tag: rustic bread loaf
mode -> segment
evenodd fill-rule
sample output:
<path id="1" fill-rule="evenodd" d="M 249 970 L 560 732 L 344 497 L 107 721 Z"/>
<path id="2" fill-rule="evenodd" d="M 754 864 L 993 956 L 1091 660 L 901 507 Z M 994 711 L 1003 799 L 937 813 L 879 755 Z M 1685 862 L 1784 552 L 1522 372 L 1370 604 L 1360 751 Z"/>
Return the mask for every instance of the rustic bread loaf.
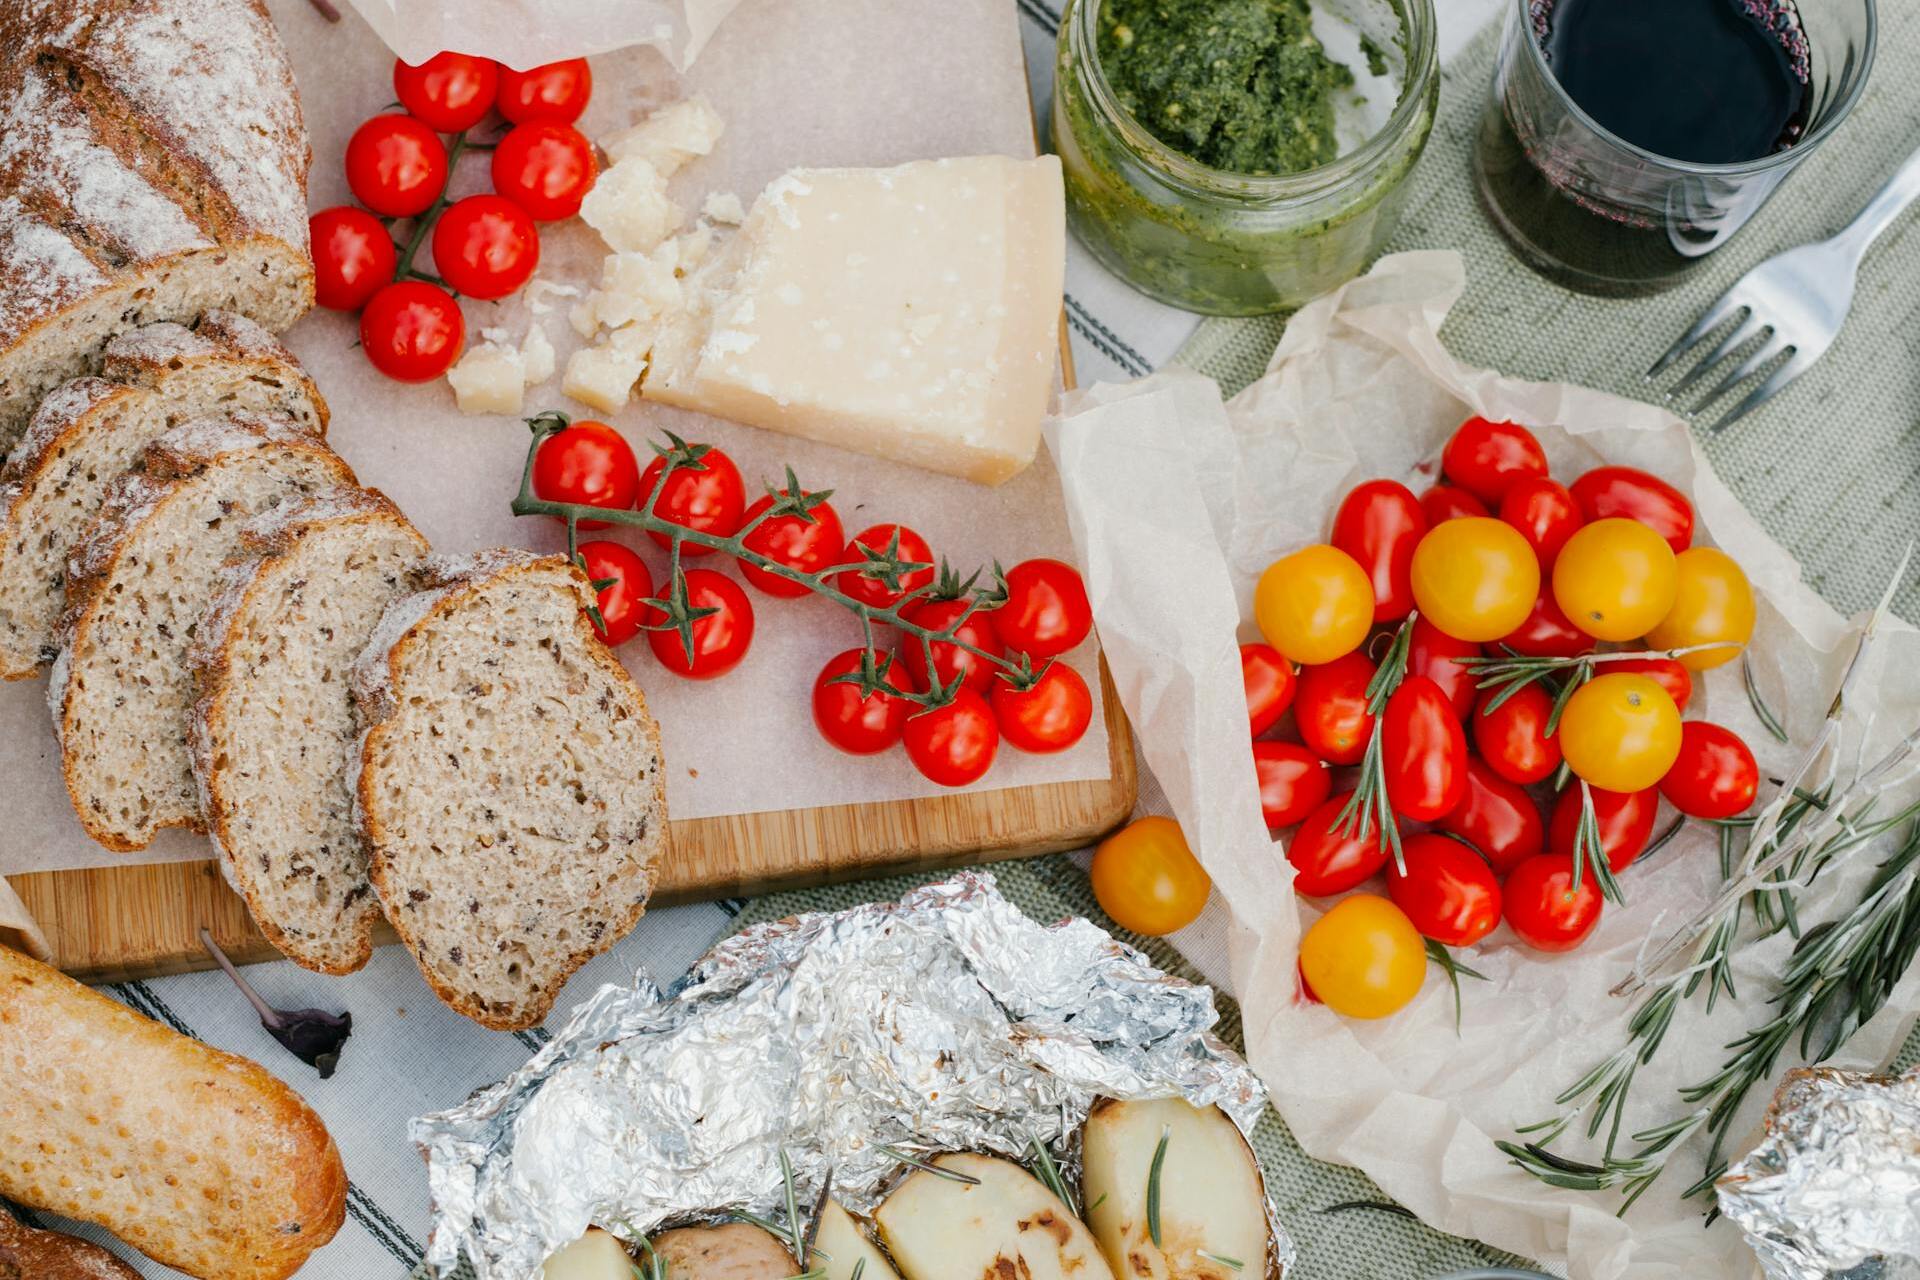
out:
<path id="1" fill-rule="evenodd" d="M 169 322 L 149 325 L 112 340 L 105 352 L 103 376 L 83 378 L 62 385 L 43 399 L 24 436 L 0 473 L 0 680 L 30 677 L 54 656 L 54 632 L 63 605 L 66 561 L 77 539 L 99 507 L 110 482 L 136 467 L 147 444 L 173 425 L 210 414 L 246 410 L 283 414 L 317 435 L 325 432 L 326 410 L 317 390 L 289 352 L 257 324 L 231 313 L 212 312 L 192 328 Z"/>
<path id="2" fill-rule="evenodd" d="M 0 1208 L 0 1280 L 142 1280 L 138 1273 L 101 1246 L 58 1231 L 32 1229 L 15 1220 L 12 1215 Z"/>
<path id="3" fill-rule="evenodd" d="M 246 902 L 268 940 L 296 963 L 322 972 L 345 973 L 362 967 L 372 952 L 372 928 L 380 912 L 367 878 L 365 846 L 352 819 L 353 789 L 358 780 L 359 730 L 354 720 L 347 675 L 385 607 L 403 589 L 409 569 L 427 553 L 427 542 L 383 495 L 357 488 L 286 503 L 249 523 L 240 534 L 242 558 L 228 564 L 188 654 L 197 694 L 189 724 L 190 753 L 201 813 L 226 877 Z"/>
<path id="4" fill-rule="evenodd" d="M 208 309 L 235 310 L 278 332 L 312 306 L 305 192 L 310 153 L 290 66 L 260 0 L 7 0 L 0 11 L 0 308 L 0 451 L 10 449 L 42 395 L 69 378 L 97 371 L 104 346 L 112 334 L 156 320 L 190 320 Z"/>
<path id="5" fill-rule="evenodd" d="M 293 1091 L 258 1065 L 177 1034 L 31 959 L 0 947 L 0 1195 L 34 1207 L 100 1224 L 157 1261 L 204 1280 L 277 1280 L 290 1275 L 334 1235 L 343 1220 L 347 1180 L 338 1152 L 320 1119 Z"/>
<path id="6" fill-rule="evenodd" d="M 192 692 L 185 652 L 246 520 L 290 499 L 353 484 L 352 472 L 327 446 L 288 420 L 243 414 L 229 419 L 203 419 L 173 428 L 147 448 L 143 471 L 117 480 L 68 564 L 68 605 L 48 693 L 70 797 L 88 835 L 112 850 L 144 848 L 161 826 L 199 826 L 197 798 L 188 756 L 187 725 Z"/>
<path id="7" fill-rule="evenodd" d="M 354 672 L 354 694 L 367 730 L 361 751 L 356 814 L 369 843 L 371 879 L 389 919 L 439 997 L 489 1028 L 512 1030 L 540 1022 L 569 974 L 630 930 L 643 912 L 667 833 L 659 731 L 637 686 L 595 635 L 583 611 L 594 597 L 585 576 L 564 558 L 503 549 L 467 558 L 429 558 L 418 576 L 419 591 L 390 604 Z"/>

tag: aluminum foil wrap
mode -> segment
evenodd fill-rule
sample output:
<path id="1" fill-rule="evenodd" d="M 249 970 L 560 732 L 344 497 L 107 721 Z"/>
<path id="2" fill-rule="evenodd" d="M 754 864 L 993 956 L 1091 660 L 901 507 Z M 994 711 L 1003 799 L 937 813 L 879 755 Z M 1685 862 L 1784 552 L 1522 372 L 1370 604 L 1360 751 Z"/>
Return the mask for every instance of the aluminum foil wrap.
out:
<path id="1" fill-rule="evenodd" d="M 564 1030 L 520 1071 L 455 1108 L 413 1121 L 409 1134 L 427 1160 L 435 1223 L 427 1259 L 441 1273 L 468 1256 L 480 1280 L 530 1280 L 550 1254 L 597 1224 L 625 1238 L 735 1209 L 775 1218 L 786 1196 L 779 1155 L 790 1157 L 803 1204 L 811 1204 L 831 1172 L 832 1195 L 851 1210 L 871 1212 L 901 1166 L 882 1146 L 917 1152 L 970 1149 L 1024 1159 L 1034 1138 L 1049 1146 L 1070 1185 L 1077 1178 L 1079 1128 L 1096 1096 L 1141 1099 L 1179 1095 L 1198 1105 L 1219 1104 L 1248 1136 L 1265 1106 L 1265 1090 L 1245 1063 L 1210 1032 L 1217 1018 L 1211 990 L 1169 976 L 1083 918 L 1044 928 L 1003 899 L 989 874 L 969 872 L 890 902 L 792 918 L 747 930 L 717 945 L 671 990 L 606 986 L 577 1008 Z M 1269 1200 L 1268 1212 L 1283 1267 L 1293 1251 Z"/>
<path id="2" fill-rule="evenodd" d="M 1817 1280 L 1880 1259 L 1885 1278 L 1920 1276 L 1920 1069 L 1895 1078 L 1828 1068 L 1789 1071 L 1769 1110 L 1761 1142 L 1716 1183 L 1720 1210 L 1742 1228 L 1772 1280 Z"/>

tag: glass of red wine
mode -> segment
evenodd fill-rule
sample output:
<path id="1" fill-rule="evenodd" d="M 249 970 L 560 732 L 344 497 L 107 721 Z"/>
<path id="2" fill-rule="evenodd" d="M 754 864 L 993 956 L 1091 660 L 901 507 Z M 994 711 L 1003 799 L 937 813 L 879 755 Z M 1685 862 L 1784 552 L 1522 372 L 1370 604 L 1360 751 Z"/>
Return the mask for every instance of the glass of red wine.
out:
<path id="1" fill-rule="evenodd" d="M 1480 123 L 1473 160 L 1477 188 L 1490 218 L 1528 265 L 1571 289 L 1610 297 L 1652 294 L 1677 284 L 1744 226 L 1789 173 L 1831 134 L 1859 99 L 1873 61 L 1877 23 L 1874 0 L 1510 0 L 1490 101 Z"/>

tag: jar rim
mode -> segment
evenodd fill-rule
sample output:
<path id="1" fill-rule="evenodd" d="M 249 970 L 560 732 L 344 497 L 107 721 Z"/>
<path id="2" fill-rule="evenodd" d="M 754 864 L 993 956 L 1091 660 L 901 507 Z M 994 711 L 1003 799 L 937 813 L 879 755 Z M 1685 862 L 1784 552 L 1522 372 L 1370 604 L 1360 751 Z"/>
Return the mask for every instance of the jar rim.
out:
<path id="1" fill-rule="evenodd" d="M 1164 143 L 1116 98 L 1097 50 L 1097 15 L 1103 0 L 1075 0 L 1066 16 L 1068 48 L 1086 90 L 1102 114 L 1113 124 L 1119 141 L 1160 174 L 1199 194 L 1240 197 L 1251 203 L 1268 204 L 1319 194 L 1359 175 L 1391 151 L 1421 116 L 1437 73 L 1436 20 L 1432 0 L 1391 0 L 1410 38 L 1407 44 L 1408 72 L 1397 103 L 1384 124 L 1355 149 L 1328 162 L 1293 174 L 1249 174 L 1213 167 Z"/>

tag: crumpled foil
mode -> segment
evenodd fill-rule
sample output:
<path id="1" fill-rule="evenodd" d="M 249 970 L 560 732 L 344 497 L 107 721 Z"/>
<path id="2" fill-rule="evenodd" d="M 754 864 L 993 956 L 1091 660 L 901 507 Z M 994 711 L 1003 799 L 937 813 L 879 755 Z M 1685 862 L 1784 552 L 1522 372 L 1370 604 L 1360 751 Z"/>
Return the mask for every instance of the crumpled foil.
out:
<path id="1" fill-rule="evenodd" d="M 1881 1259 L 1884 1277 L 1920 1276 L 1920 1069 L 1893 1078 L 1830 1068 L 1790 1070 L 1769 1109 L 1761 1142 L 1715 1184 L 1721 1211 L 1741 1227 L 1772 1280 L 1816 1280 Z"/>
<path id="2" fill-rule="evenodd" d="M 409 1134 L 426 1159 L 435 1220 L 427 1261 L 442 1273 L 466 1255 L 480 1280 L 530 1280 L 551 1254 L 596 1224 L 627 1238 L 736 1209 L 778 1218 L 786 1196 L 779 1155 L 790 1157 L 802 1205 L 811 1205 L 831 1175 L 832 1196 L 854 1211 L 871 1212 L 901 1167 L 884 1146 L 920 1153 L 967 1149 L 1026 1159 L 1033 1139 L 1048 1145 L 1070 1186 L 1078 1176 L 1078 1132 L 1094 1099 L 1182 1096 L 1196 1105 L 1218 1104 L 1248 1136 L 1266 1104 L 1264 1088 L 1245 1063 L 1210 1032 L 1217 1018 L 1210 989 L 1173 978 L 1084 918 L 1044 928 L 1003 899 L 989 873 L 966 873 L 889 902 L 771 922 L 721 942 L 665 995 L 645 983 L 604 987 L 576 1010 L 565 1029 L 521 1070 L 451 1110 L 414 1120 Z M 1278 1263 L 1290 1265 L 1294 1250 L 1268 1199 Z"/>

